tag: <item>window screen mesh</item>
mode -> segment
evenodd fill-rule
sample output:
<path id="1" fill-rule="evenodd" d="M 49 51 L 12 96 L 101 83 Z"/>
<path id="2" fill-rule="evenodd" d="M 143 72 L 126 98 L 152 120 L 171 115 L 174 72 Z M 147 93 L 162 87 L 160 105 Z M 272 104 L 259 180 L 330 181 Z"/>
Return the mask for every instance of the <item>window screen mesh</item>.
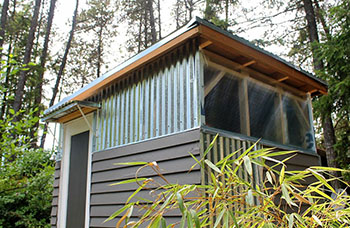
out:
<path id="1" fill-rule="evenodd" d="M 250 132 L 252 136 L 265 139 L 276 142 L 282 143 L 281 130 L 280 111 L 278 99 L 278 94 L 275 92 L 259 85 L 259 84 L 253 82 L 249 82 L 248 85 L 249 116 L 250 124 Z"/>
<path id="2" fill-rule="evenodd" d="M 240 122 L 239 99 L 239 88 L 240 80 L 225 72 L 224 75 L 210 91 L 205 98 L 205 115 L 206 125 L 208 126 L 233 132 L 240 133 Z M 212 68 L 207 67 L 204 72 L 205 78 L 205 85 L 207 89 L 209 85 L 213 85 L 213 81 L 218 79 L 215 77 L 220 77 L 221 72 Z"/>
<path id="3" fill-rule="evenodd" d="M 277 143 L 290 145 L 313 150 L 315 149 L 313 131 L 310 121 L 310 116 L 308 102 L 295 97 L 284 91 L 278 91 L 269 86 L 264 85 L 249 78 L 245 78 L 248 84 L 243 83 L 244 80 L 221 70 L 209 66 L 205 66 L 204 71 L 204 81 L 205 87 L 204 91 L 205 99 L 204 109 L 205 113 L 205 124 L 208 126 L 236 133 L 245 133 L 245 126 L 249 127 L 250 132 L 249 136 L 266 140 Z"/>
<path id="4" fill-rule="evenodd" d="M 310 123 L 308 107 L 307 102 L 301 102 L 297 100 L 285 95 L 283 98 L 283 109 L 286 116 L 286 125 L 288 136 L 287 142 L 292 145 L 296 146 L 300 146 L 306 149 L 311 149 L 314 147 L 312 129 Z"/>

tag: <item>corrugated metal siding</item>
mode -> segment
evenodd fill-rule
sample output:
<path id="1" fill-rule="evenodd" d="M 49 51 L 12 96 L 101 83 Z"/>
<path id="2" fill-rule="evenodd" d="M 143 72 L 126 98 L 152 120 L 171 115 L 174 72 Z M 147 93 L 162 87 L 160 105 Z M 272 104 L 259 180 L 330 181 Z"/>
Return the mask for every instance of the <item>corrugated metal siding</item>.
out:
<path id="1" fill-rule="evenodd" d="M 144 68 L 132 74 L 125 80 L 117 84 L 107 96 L 101 100 L 102 108 L 98 111 L 96 129 L 98 133 L 95 150 L 97 151 L 161 136 L 170 134 L 194 128 L 199 126 L 199 117 L 200 113 L 198 88 L 200 68 L 199 52 L 180 58 L 176 61 L 165 58 L 155 64 Z M 181 52 L 172 56 L 182 56 Z"/>
<path id="2" fill-rule="evenodd" d="M 126 200 L 139 186 L 135 183 L 112 186 L 110 184 L 135 177 L 135 173 L 139 166 L 127 166 L 115 165 L 115 163 L 142 161 L 150 162 L 156 161 L 161 169 L 164 176 L 170 183 L 189 184 L 201 184 L 201 173 L 198 166 L 190 172 L 188 172 L 191 167 L 195 162 L 188 152 L 190 152 L 199 158 L 200 154 L 199 147 L 200 134 L 199 129 L 195 129 L 184 132 L 142 142 L 94 153 L 92 159 L 92 170 L 90 210 L 90 227 L 115 227 L 117 220 L 113 220 L 109 222 L 103 223 L 104 220 L 124 205 Z M 160 183 L 164 183 L 153 170 L 145 168 L 139 173 L 138 177 L 142 177 L 153 178 Z M 172 212 L 165 216 L 168 222 L 180 221 L 181 212 Z M 153 200 L 148 191 L 141 191 L 135 196 Z M 138 210 L 134 210 L 135 214 L 132 216 L 137 216 Z"/>
<path id="3" fill-rule="evenodd" d="M 51 215 L 51 219 L 50 223 L 52 228 L 58 227 L 57 226 L 57 222 L 58 208 L 59 190 L 60 175 L 61 161 L 57 161 L 55 166 L 54 181 L 53 188 L 54 186 L 53 193 L 52 206 Z"/>

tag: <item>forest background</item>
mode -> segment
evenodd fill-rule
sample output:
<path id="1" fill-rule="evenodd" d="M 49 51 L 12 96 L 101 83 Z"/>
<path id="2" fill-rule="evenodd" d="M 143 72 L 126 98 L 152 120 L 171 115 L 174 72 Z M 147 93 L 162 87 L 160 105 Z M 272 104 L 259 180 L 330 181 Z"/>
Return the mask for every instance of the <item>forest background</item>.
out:
<path id="1" fill-rule="evenodd" d="M 42 186 L 50 186 L 53 167 L 52 158 L 54 154 L 48 145 L 55 145 L 55 137 L 45 137 L 49 133 L 55 135 L 56 125 L 49 126 L 39 121 L 42 111 L 67 95 L 91 82 L 113 67 L 146 48 L 185 24 L 193 17 L 200 16 L 221 27 L 250 41 L 254 44 L 268 50 L 313 73 L 329 84 L 329 95 L 313 98 L 314 118 L 317 136 L 318 147 L 326 152 L 328 166 L 350 169 L 350 0 L 294 0 L 290 1 L 276 0 L 130 0 L 77 0 L 73 1 L 55 0 L 2 0 L 1 5 L 0 32 L 0 57 L 1 61 L 0 92 L 0 176 L 0 214 L 4 215 L 19 226 L 25 227 L 35 221 L 44 226 L 47 222 L 49 207 L 50 187 L 43 190 Z M 6 219 L 0 216 L 0 226 L 6 227 Z M 33 198 L 39 192 L 48 192 Z M 67 11 L 71 14 L 67 21 Z"/>

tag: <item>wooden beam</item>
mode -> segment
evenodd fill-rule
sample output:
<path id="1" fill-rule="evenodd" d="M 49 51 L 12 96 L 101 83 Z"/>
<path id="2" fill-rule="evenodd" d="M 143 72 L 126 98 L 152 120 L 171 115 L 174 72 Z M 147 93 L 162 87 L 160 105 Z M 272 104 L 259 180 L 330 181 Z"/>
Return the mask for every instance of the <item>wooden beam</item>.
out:
<path id="1" fill-rule="evenodd" d="M 272 85 L 277 85 L 284 89 L 293 93 L 296 95 L 304 97 L 306 96 L 306 92 L 304 92 L 295 88 L 282 83 L 277 81 L 277 80 L 265 75 L 250 68 L 245 68 L 245 72 L 246 70 L 248 72 L 250 77 L 256 76 L 256 79 L 260 80 Z M 235 70 L 239 70 L 240 69 L 242 65 L 239 64 L 222 56 L 216 54 L 207 50 L 203 50 L 203 52 L 209 60 Z"/>
<path id="2" fill-rule="evenodd" d="M 311 93 L 319 92 L 317 91 L 319 90 L 315 89 L 310 91 L 307 93 L 313 94 Z"/>
<path id="3" fill-rule="evenodd" d="M 202 43 L 199 45 L 199 49 L 203 49 L 208 46 L 212 44 L 213 42 L 209 40 L 207 40 L 207 41 Z"/>
<path id="4" fill-rule="evenodd" d="M 209 85 L 205 86 L 204 93 L 204 97 L 206 97 L 210 92 L 217 84 L 220 80 L 224 77 L 225 73 L 224 71 L 220 71 L 208 84 Z"/>
<path id="5" fill-rule="evenodd" d="M 58 123 L 65 123 L 69 121 L 73 120 L 82 116 L 80 111 L 78 110 L 75 111 L 62 117 L 57 120 Z M 83 107 L 82 110 L 85 115 L 86 115 L 96 110 L 96 108 L 93 108 Z"/>
<path id="6" fill-rule="evenodd" d="M 278 82 L 282 82 L 288 79 L 290 77 L 287 76 L 277 79 Z"/>
<path id="7" fill-rule="evenodd" d="M 325 93 L 327 93 L 327 87 L 310 78 L 304 74 L 271 56 L 257 50 L 227 36 L 204 25 L 200 25 L 201 37 L 212 40 L 216 44 L 214 45 L 219 45 L 225 48 L 233 49 L 236 53 L 242 54 L 241 55 L 249 58 L 254 59 L 260 63 L 264 64 L 272 69 L 273 69 L 298 80 L 303 81 L 308 84 L 316 88 Z"/>
<path id="8" fill-rule="evenodd" d="M 256 62 L 257 61 L 253 60 L 251 61 L 250 61 L 246 63 L 242 64 L 243 69 L 244 68 L 256 63 Z"/>
<path id="9" fill-rule="evenodd" d="M 184 33 L 172 40 L 162 46 L 158 48 L 134 62 L 100 82 L 100 83 L 88 89 L 82 93 L 73 98 L 72 100 L 83 100 L 97 93 L 104 88 L 109 85 L 112 81 L 125 75 L 131 71 L 154 60 L 164 54 L 174 49 L 185 42 L 189 39 L 195 37 L 199 35 L 199 27 L 196 27 Z"/>

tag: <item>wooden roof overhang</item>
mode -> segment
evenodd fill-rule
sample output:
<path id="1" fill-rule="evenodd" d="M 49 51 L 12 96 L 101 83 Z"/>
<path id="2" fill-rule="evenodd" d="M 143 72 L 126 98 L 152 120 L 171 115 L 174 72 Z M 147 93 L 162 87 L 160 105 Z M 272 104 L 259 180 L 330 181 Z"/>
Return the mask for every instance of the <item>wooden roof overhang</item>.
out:
<path id="1" fill-rule="evenodd" d="M 218 61 L 222 64 L 237 70 L 243 70 L 247 71 L 251 77 L 256 77 L 268 83 L 277 84 L 302 93 L 314 95 L 327 93 L 327 88 L 326 84 L 312 75 L 296 67 L 280 58 L 253 45 L 247 41 L 224 30 L 219 28 L 208 22 L 199 18 L 195 18 L 185 26 L 172 34 L 113 69 L 83 88 L 74 93 L 48 109 L 44 113 L 43 121 L 51 121 L 54 120 L 46 117 L 67 105 L 67 103 L 74 101 L 82 101 L 100 92 L 117 80 L 123 77 L 134 70 L 143 66 L 151 62 L 168 53 L 186 42 L 195 38 L 199 40 L 198 47 L 207 57 L 214 61 Z"/>
<path id="2" fill-rule="evenodd" d="M 42 118 L 42 121 L 64 123 L 79 117 L 83 115 L 83 114 L 86 115 L 100 108 L 100 105 L 96 103 L 84 101 L 77 101 L 73 100 L 69 102 L 68 102 L 64 105 L 60 107 L 46 115 Z"/>

